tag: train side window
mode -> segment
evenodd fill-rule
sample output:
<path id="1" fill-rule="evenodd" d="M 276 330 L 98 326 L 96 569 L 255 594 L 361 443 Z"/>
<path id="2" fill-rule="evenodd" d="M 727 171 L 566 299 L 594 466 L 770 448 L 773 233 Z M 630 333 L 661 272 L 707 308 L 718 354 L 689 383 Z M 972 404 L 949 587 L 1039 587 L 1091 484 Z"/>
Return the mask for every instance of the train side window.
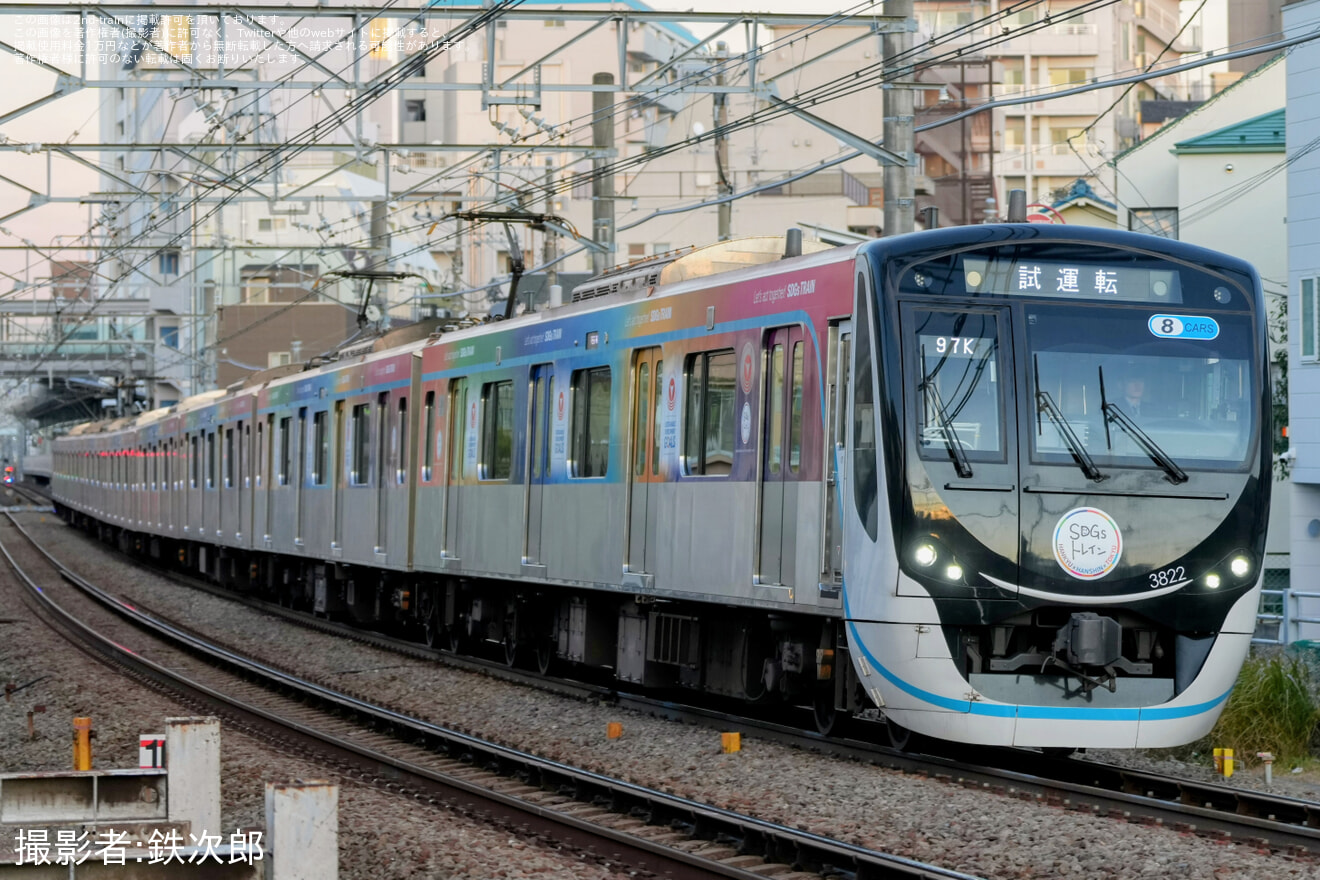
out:
<path id="1" fill-rule="evenodd" d="M 878 533 L 877 507 L 878 501 L 875 407 L 871 342 L 871 317 L 870 290 L 864 275 L 858 274 L 856 293 L 853 392 L 853 477 L 855 506 L 869 536 L 875 541 Z"/>
<path id="2" fill-rule="evenodd" d="M 224 488 L 233 488 L 236 482 L 235 471 L 235 455 L 234 428 L 227 428 L 225 431 L 224 466 Z"/>
<path id="3" fill-rule="evenodd" d="M 408 465 L 407 458 L 408 451 L 407 446 L 408 433 L 407 416 L 407 397 L 400 397 L 398 404 L 398 409 L 396 447 L 397 458 L 396 475 L 396 484 L 401 485 L 407 483 L 407 469 Z"/>
<path id="4" fill-rule="evenodd" d="M 241 438 L 239 449 L 239 467 L 238 472 L 239 480 L 245 488 L 250 487 L 251 453 L 251 425 L 240 422 Z"/>
<path id="5" fill-rule="evenodd" d="M 611 388 L 612 384 L 610 368 L 606 366 L 575 371 L 572 378 L 572 427 L 571 472 L 574 477 L 582 478 L 606 476 L 609 460 Z"/>
<path id="6" fill-rule="evenodd" d="M 360 404 L 353 407 L 351 420 L 352 446 L 350 485 L 367 485 L 370 480 L 369 460 L 370 444 L 370 404 Z"/>
<path id="7" fill-rule="evenodd" d="M 731 473 L 736 425 L 736 355 L 732 349 L 691 355 L 687 361 L 684 415 L 684 457 L 685 473 L 692 475 L 727 475 Z"/>
<path id="8" fill-rule="evenodd" d="M 428 391 L 425 398 L 425 412 L 423 442 L 423 458 L 421 480 L 428 483 L 432 478 L 435 449 L 436 442 L 434 421 L 435 415 L 435 391 Z"/>
<path id="9" fill-rule="evenodd" d="M 264 424 L 258 421 L 257 428 L 257 452 L 254 483 L 257 489 L 262 487 L 266 460 L 264 441 Z"/>
<path id="10" fill-rule="evenodd" d="M 292 417 L 283 417 L 279 423 L 279 462 L 278 485 L 289 485 L 293 461 L 293 452 L 291 438 Z"/>
<path id="11" fill-rule="evenodd" d="M 663 377 L 663 360 L 657 360 L 655 364 L 654 387 L 654 403 L 655 413 L 652 434 L 651 467 L 651 475 L 656 477 L 659 473 L 659 464 L 661 453 L 661 418 L 664 382 Z"/>
<path id="12" fill-rule="evenodd" d="M 790 369 L 790 411 L 788 464 L 790 472 L 798 474 L 801 464 L 804 386 L 804 362 L 803 343 L 799 341 L 794 343 Z"/>
<path id="13" fill-rule="evenodd" d="M 190 475 L 190 488 L 195 489 L 199 487 L 201 470 L 201 459 L 199 447 L 200 441 L 200 434 L 194 434 L 189 439 Z"/>
<path id="14" fill-rule="evenodd" d="M 506 480 L 511 477 L 513 456 L 513 381 L 502 381 L 483 385 L 482 402 L 483 410 L 479 475 L 482 480 Z"/>
<path id="15" fill-rule="evenodd" d="M 312 482 L 316 485 L 326 485 L 329 467 L 330 455 L 330 440 L 328 428 L 328 411 L 317 411 L 313 417 L 313 451 Z"/>
<path id="16" fill-rule="evenodd" d="M 206 464 L 206 488 L 213 489 L 218 485 L 219 470 L 218 454 L 216 432 L 212 431 L 206 434 L 207 459 Z"/>

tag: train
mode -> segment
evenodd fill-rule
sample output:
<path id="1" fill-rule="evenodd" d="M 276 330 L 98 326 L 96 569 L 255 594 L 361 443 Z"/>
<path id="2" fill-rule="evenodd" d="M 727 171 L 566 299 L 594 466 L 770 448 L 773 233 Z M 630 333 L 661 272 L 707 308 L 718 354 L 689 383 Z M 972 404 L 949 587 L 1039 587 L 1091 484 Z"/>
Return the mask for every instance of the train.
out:
<path id="1" fill-rule="evenodd" d="M 832 248 L 791 234 L 730 241 L 642 260 L 589 280 L 548 306 L 500 320 L 424 323 L 140 415 L 77 426 L 54 442 L 52 492 L 59 514 L 126 551 L 332 618 L 407 631 L 426 643 L 537 668 L 591 669 L 627 687 L 673 689 L 812 715 L 826 733 L 851 716 L 882 716 L 900 747 L 920 736 L 961 743 L 1051 749 L 1160 747 L 1192 742 L 1213 727 L 1248 652 L 1260 594 L 1271 477 L 1267 320 L 1260 280 L 1249 263 L 1177 241 L 1121 231 L 1030 223 L 999 223 L 922 231 Z"/>

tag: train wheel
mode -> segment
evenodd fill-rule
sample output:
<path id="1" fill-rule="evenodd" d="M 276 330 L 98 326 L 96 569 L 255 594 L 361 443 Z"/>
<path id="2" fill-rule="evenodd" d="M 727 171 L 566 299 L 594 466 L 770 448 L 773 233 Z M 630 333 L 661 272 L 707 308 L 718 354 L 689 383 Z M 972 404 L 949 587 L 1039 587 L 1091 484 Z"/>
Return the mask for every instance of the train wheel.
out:
<path id="1" fill-rule="evenodd" d="M 429 610 L 424 617 L 422 625 L 422 634 L 425 645 L 430 648 L 438 648 L 443 628 L 441 624 L 438 605 L 432 602 Z"/>
<path id="2" fill-rule="evenodd" d="M 516 666 L 521 656 L 520 646 L 517 640 L 512 637 L 506 637 L 502 642 L 504 662 L 506 666 L 511 668 Z"/>
<path id="3" fill-rule="evenodd" d="M 457 655 L 464 653 L 465 641 L 465 633 L 456 625 L 445 628 L 448 650 L 452 653 Z"/>
<path id="4" fill-rule="evenodd" d="M 548 675 L 553 664 L 555 656 L 554 644 L 548 639 L 539 639 L 536 645 L 535 652 L 536 663 L 539 674 L 543 676 Z"/>
<path id="5" fill-rule="evenodd" d="M 835 706 L 833 686 L 826 688 L 816 688 L 813 700 L 813 715 L 817 731 L 824 736 L 831 736 L 841 727 L 842 715 Z"/>
<path id="6" fill-rule="evenodd" d="M 921 747 L 922 737 L 892 720 L 886 716 L 885 722 L 891 746 L 900 751 L 918 751 Z"/>

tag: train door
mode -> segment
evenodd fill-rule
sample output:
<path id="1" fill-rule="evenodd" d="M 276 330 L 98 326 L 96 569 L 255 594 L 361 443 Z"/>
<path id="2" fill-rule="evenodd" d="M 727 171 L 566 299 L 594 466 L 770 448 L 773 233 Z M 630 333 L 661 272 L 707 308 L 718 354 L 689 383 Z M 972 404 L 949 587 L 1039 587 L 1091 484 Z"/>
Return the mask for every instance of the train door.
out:
<path id="1" fill-rule="evenodd" d="M 334 407 L 334 436 L 332 452 L 329 458 L 332 463 L 331 470 L 333 475 L 332 484 L 334 497 L 333 506 L 332 541 L 331 548 L 336 555 L 342 554 L 344 521 L 344 476 L 346 468 L 346 418 L 345 401 L 337 400 Z"/>
<path id="2" fill-rule="evenodd" d="M 526 529 L 523 556 L 523 565 L 543 566 L 541 545 L 544 502 L 544 488 L 550 476 L 549 437 L 555 403 L 554 372 L 552 365 L 545 364 L 532 367 L 529 375 L 530 393 L 530 404 L 528 408 L 528 450 L 529 474 L 526 486 Z"/>
<path id="3" fill-rule="evenodd" d="M 388 516 L 389 500 L 388 493 L 391 482 L 389 465 L 394 451 L 390 439 L 390 427 L 389 396 L 388 392 L 380 392 L 377 397 L 377 417 L 375 453 L 376 463 L 376 490 L 377 494 L 376 511 L 376 521 L 377 531 L 374 550 L 376 554 L 385 554 L 388 532 Z"/>
<path id="4" fill-rule="evenodd" d="M 772 329 L 766 337 L 766 364 L 761 445 L 761 499 L 758 571 L 760 584 L 795 586 L 799 476 L 802 472 L 805 348 L 801 326 Z"/>
<path id="5" fill-rule="evenodd" d="M 470 401 L 473 408 L 472 427 L 468 427 L 469 396 L 467 378 L 451 379 L 449 386 L 449 417 L 448 422 L 449 450 L 448 463 L 446 468 L 445 527 L 443 555 L 447 558 L 459 558 L 459 541 L 461 516 L 460 493 L 463 479 L 466 475 L 466 450 L 468 437 L 476 438 L 475 412 L 476 400 Z"/>
<path id="6" fill-rule="evenodd" d="M 907 431 L 908 488 L 913 498 L 928 500 L 914 505 L 915 517 L 905 524 L 904 546 L 909 546 L 920 535 L 947 534 L 950 514 L 959 523 L 974 524 L 978 542 L 1001 558 L 1016 562 L 1019 556 L 1017 422 L 1011 320 L 1008 308 L 903 302 L 901 308 L 905 368 L 910 378 L 904 382 Z M 958 567 L 978 564 L 976 558 L 959 558 Z M 974 542 L 966 542 L 970 553 Z"/>
<path id="7" fill-rule="evenodd" d="M 657 347 L 639 351 L 635 357 L 633 376 L 633 422 L 630 473 L 627 568 L 630 573 L 655 573 L 657 551 L 656 542 L 651 540 L 654 523 L 654 505 L 659 501 L 651 498 L 650 485 L 659 480 L 659 441 L 658 414 L 663 368 L 661 349 Z"/>
<path id="8" fill-rule="evenodd" d="M 843 577 L 842 529 L 840 521 L 841 501 L 839 489 L 838 468 L 845 456 L 847 421 L 847 407 L 852 336 L 851 321 L 844 321 L 830 328 L 828 341 L 826 399 L 827 444 L 824 449 L 825 496 L 822 513 L 823 522 L 820 564 L 819 601 L 839 602 Z"/>

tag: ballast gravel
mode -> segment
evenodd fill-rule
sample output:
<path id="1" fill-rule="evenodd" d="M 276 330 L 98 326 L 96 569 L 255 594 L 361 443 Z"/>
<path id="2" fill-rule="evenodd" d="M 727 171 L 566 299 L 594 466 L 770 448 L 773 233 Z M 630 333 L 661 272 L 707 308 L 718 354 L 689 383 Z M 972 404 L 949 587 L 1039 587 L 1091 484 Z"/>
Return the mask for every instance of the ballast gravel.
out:
<path id="1" fill-rule="evenodd" d="M 412 799 L 384 792 L 284 751 L 278 745 L 223 727 L 221 738 L 222 813 L 224 829 L 203 829 L 226 840 L 235 830 L 264 830 L 265 782 L 328 779 L 339 784 L 339 877 L 348 880 L 410 880 L 417 878 L 450 878 L 468 880 L 539 878 L 546 880 L 625 880 L 625 876 L 541 843 L 519 839 L 516 831 L 488 826 L 478 819 L 436 807 L 420 806 Z M 138 734 L 163 732 L 165 717 L 192 715 L 193 711 L 105 666 L 53 633 L 24 603 L 20 587 L 7 563 L 0 561 L 0 686 L 12 682 L 16 689 L 8 700 L 0 700 L 0 773 L 70 770 L 72 766 L 72 718 L 85 715 L 94 719 L 93 769 L 136 767 Z M 0 829 L 0 857 L 13 855 L 18 836 Z M 122 561 L 107 556 L 104 569 L 121 571 Z M 24 523 L 42 528 L 35 515 Z M 178 876 L 190 876 L 187 867 Z"/>
<path id="2" fill-rule="evenodd" d="M 435 663 L 420 661 L 293 626 L 230 601 L 180 586 L 134 566 L 123 557 L 52 517 L 26 514 L 23 523 L 57 558 L 102 586 L 229 645 L 323 683 L 386 703 L 437 723 L 565 762 L 687 797 L 864 846 L 987 878 L 1320 878 L 1320 861 L 1257 850 L 1245 843 L 1215 841 L 1187 833 L 1086 814 L 803 751 L 744 736 L 740 753 L 722 754 L 719 733 L 520 686 Z M 430 859 L 414 866 L 416 872 L 356 876 L 524 876 L 533 872 L 520 857 L 517 874 L 473 874 L 435 867 L 439 852 L 455 858 L 453 836 L 430 814 L 400 818 L 396 809 L 365 825 L 363 834 L 418 841 L 393 850 L 399 859 L 429 849 Z M 1281 773 L 1273 790 L 1309 799 L 1320 798 L 1320 787 Z M 226 815 L 251 816 L 241 799 L 233 800 L 229 784 L 224 791 Z M 123 705 L 125 731 L 137 735 L 142 713 Z M 1149 759 L 1140 754 L 1120 752 L 1102 756 L 1136 764 Z M 1258 774 L 1241 773 L 1230 784 L 1259 786 Z M 0 732 L 0 750 L 13 741 L 11 717 Z M 623 736 L 613 740 L 605 736 L 608 722 L 622 722 Z M 433 828 L 435 843 L 422 843 Z M 1170 770 L 1158 760 L 1152 769 Z"/>

